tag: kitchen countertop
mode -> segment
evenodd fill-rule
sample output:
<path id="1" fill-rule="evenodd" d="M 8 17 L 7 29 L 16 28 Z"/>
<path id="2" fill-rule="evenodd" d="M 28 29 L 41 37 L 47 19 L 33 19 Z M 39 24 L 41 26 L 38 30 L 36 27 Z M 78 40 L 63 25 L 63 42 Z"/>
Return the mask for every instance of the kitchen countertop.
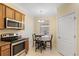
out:
<path id="1" fill-rule="evenodd" d="M 0 41 L 0 46 L 7 45 L 5 44 L 10 44 L 10 42 L 8 42 Z"/>

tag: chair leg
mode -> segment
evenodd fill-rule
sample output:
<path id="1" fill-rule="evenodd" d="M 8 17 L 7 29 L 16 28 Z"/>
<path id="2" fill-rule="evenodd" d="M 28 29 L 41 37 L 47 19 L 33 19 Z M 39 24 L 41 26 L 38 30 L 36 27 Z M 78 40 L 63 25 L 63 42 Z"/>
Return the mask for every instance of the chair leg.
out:
<path id="1" fill-rule="evenodd" d="M 40 48 L 40 44 L 39 43 L 35 43 L 35 53 L 37 50 L 38 49 Z"/>
<path id="2" fill-rule="evenodd" d="M 44 48 L 46 49 L 46 42 L 44 42 L 45 44 Z"/>
<path id="3" fill-rule="evenodd" d="M 35 53 L 37 51 L 38 47 L 36 47 L 35 49 Z"/>
<path id="4" fill-rule="evenodd" d="M 34 47 L 34 41 L 32 46 Z"/>
<path id="5" fill-rule="evenodd" d="M 41 54 L 42 52 L 42 46 L 41 48 Z"/>
<path id="6" fill-rule="evenodd" d="M 36 53 L 37 49 L 40 49 L 41 54 L 44 48 L 45 49 L 46 49 L 46 45 L 45 42 L 41 42 L 37 44 L 36 42 L 35 47 L 35 51 Z"/>
<path id="7" fill-rule="evenodd" d="M 52 48 L 52 42 L 50 40 L 50 51 Z"/>
<path id="8" fill-rule="evenodd" d="M 35 53 L 37 49 L 35 45 Z"/>
<path id="9" fill-rule="evenodd" d="M 37 43 L 35 43 L 35 53 L 37 51 L 38 47 Z"/>
<path id="10" fill-rule="evenodd" d="M 42 54 L 42 43 L 41 41 L 39 46 L 41 46 L 39 48 Z"/>
<path id="11" fill-rule="evenodd" d="M 41 54 L 42 52 L 42 51 L 46 49 L 46 42 L 42 42 L 41 45 Z"/>

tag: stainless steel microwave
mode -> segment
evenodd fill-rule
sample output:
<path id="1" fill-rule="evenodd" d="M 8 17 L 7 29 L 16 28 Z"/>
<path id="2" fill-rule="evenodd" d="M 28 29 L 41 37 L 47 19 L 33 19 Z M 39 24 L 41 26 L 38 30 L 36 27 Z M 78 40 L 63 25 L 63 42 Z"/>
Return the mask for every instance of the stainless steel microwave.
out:
<path id="1" fill-rule="evenodd" d="M 13 19 L 7 18 L 5 18 L 5 28 L 12 29 L 22 29 L 22 25 L 23 23 L 19 21 Z"/>

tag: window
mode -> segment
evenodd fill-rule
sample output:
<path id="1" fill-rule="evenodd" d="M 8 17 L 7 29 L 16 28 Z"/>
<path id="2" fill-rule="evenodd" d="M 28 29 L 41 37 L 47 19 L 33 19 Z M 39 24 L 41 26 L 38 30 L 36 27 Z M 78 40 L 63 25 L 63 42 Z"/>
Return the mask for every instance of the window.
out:
<path id="1" fill-rule="evenodd" d="M 44 35 L 50 34 L 49 33 L 49 24 L 48 20 L 43 21 L 45 22 L 40 23 L 40 33 Z"/>

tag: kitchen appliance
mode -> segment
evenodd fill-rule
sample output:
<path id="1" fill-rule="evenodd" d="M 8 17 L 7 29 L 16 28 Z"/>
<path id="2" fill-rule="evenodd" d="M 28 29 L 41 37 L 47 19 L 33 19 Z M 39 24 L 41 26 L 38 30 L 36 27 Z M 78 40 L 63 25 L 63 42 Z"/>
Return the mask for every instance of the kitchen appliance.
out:
<path id="1" fill-rule="evenodd" d="M 10 33 L 5 33 L 7 34 L 2 34 L 1 37 L 1 41 L 10 42 L 11 42 L 11 47 L 10 51 L 11 49 L 10 53 L 11 51 L 10 55 L 14 55 L 12 56 L 16 55 L 14 56 L 18 55 L 16 56 L 20 55 L 25 52 L 25 40 L 20 38 L 19 38 L 18 34 Z"/>
<path id="2" fill-rule="evenodd" d="M 22 29 L 23 27 L 23 23 L 20 21 L 18 21 L 13 19 L 7 18 L 5 18 L 5 28 L 10 29 Z"/>

